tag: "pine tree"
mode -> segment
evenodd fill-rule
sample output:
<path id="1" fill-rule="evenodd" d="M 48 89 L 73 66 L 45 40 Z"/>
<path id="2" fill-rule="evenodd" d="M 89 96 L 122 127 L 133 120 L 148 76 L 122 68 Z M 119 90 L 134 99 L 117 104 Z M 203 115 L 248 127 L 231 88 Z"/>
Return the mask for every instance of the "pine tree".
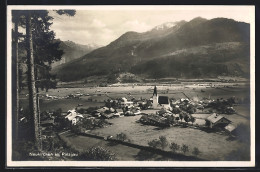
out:
<path id="1" fill-rule="evenodd" d="M 52 23 L 50 22 L 53 18 L 48 15 L 48 11 L 44 10 L 28 10 L 24 11 L 15 11 L 13 14 L 14 23 L 15 27 L 14 36 L 15 36 L 14 57 L 16 57 L 16 61 L 18 64 L 18 43 L 17 39 L 18 27 L 18 22 L 15 20 L 20 17 L 25 18 L 26 36 L 25 43 L 26 41 L 27 61 L 27 69 L 28 67 L 27 76 L 27 81 L 29 93 L 29 105 L 30 113 L 32 117 L 31 124 L 33 133 L 32 138 L 35 142 L 36 147 L 40 150 L 39 129 L 39 109 L 38 94 L 39 82 L 36 88 L 36 79 L 39 80 L 38 75 L 40 70 L 35 66 L 41 66 L 48 70 L 43 70 L 45 75 L 42 75 L 46 81 L 42 83 L 47 83 L 47 81 L 52 79 L 51 75 L 47 73 L 50 71 L 50 65 L 53 61 L 60 60 L 63 53 L 61 50 L 58 50 L 59 46 L 59 42 L 54 42 L 55 33 L 49 29 L 49 28 Z M 75 15 L 75 10 L 60 10 L 56 11 L 59 15 L 65 14 L 71 16 Z M 19 106 L 17 109 L 17 114 L 15 118 L 15 126 L 18 126 L 18 116 Z M 19 86 L 19 81 L 17 77 L 17 89 Z M 19 97 L 17 97 L 17 103 L 19 103 Z M 19 130 L 15 127 L 15 133 Z M 16 76 L 19 77 L 19 70 Z M 17 91 L 17 96 L 19 96 L 19 91 Z M 41 86 L 44 88 L 46 86 Z M 18 67 L 15 68 L 18 70 Z"/>

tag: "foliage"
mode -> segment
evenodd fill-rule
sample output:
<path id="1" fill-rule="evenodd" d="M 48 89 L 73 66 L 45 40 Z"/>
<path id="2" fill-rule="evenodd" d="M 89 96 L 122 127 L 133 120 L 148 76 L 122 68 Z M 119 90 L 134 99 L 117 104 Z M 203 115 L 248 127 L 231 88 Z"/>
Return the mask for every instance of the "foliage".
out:
<path id="1" fill-rule="evenodd" d="M 217 101 L 214 101 L 208 104 L 207 107 L 209 107 L 216 110 L 218 113 L 227 114 L 231 114 L 235 113 L 235 110 L 232 108 L 233 104 L 234 102 L 235 104 L 235 99 L 232 97 L 226 100 L 224 99 L 217 99 Z"/>
<path id="2" fill-rule="evenodd" d="M 86 109 L 86 113 L 92 114 L 91 113 L 99 108 L 100 107 L 90 107 Z"/>
<path id="3" fill-rule="evenodd" d="M 179 145 L 176 143 L 172 142 L 170 146 L 170 149 L 174 152 L 178 151 L 180 149 L 180 145 Z"/>
<path id="4" fill-rule="evenodd" d="M 118 82 L 117 77 L 118 79 L 118 75 L 116 74 L 110 73 L 107 77 L 107 83 L 112 84 Z"/>
<path id="5" fill-rule="evenodd" d="M 170 125 L 174 124 L 175 120 L 174 116 L 171 116 L 169 115 L 164 118 L 166 118 L 166 122 L 169 126 Z"/>
<path id="6" fill-rule="evenodd" d="M 156 148 L 160 148 L 164 149 L 168 146 L 168 142 L 166 137 L 164 136 L 159 136 L 159 141 L 158 139 L 154 139 L 154 140 L 148 142 L 148 145 L 151 147 Z"/>
<path id="7" fill-rule="evenodd" d="M 117 137 L 117 140 L 123 141 L 127 140 L 127 135 L 124 133 L 119 133 L 121 134 L 117 134 L 116 139 Z"/>
<path id="8" fill-rule="evenodd" d="M 194 147 L 193 151 L 192 152 L 193 155 L 197 156 L 201 153 L 197 147 Z"/>
<path id="9" fill-rule="evenodd" d="M 185 154 L 187 152 L 189 152 L 189 147 L 187 145 L 183 144 L 182 143 L 181 151 Z"/>
<path id="10" fill-rule="evenodd" d="M 157 148 L 161 147 L 160 141 L 158 139 L 154 139 L 154 140 L 148 142 L 148 144 L 150 147 Z"/>
<path id="11" fill-rule="evenodd" d="M 177 114 L 179 114 L 181 112 L 180 108 L 175 107 L 174 105 L 172 108 L 172 113 Z"/>
<path id="12" fill-rule="evenodd" d="M 190 120 L 190 115 L 187 115 L 187 113 L 184 117 L 185 122 L 188 123 Z"/>
<path id="13" fill-rule="evenodd" d="M 159 136 L 159 141 L 160 139 L 162 149 L 164 149 L 168 146 L 168 142 L 166 137 L 164 136 Z"/>
<path id="14" fill-rule="evenodd" d="M 23 140 L 19 141 L 16 141 L 13 146 L 12 158 L 14 161 L 29 160 L 33 159 L 36 160 L 43 160 L 43 158 L 39 156 L 35 157 L 33 157 L 33 158 L 29 156 L 29 153 L 38 153 L 37 148 L 33 142 L 28 140 Z"/>
<path id="15" fill-rule="evenodd" d="M 71 131 L 77 134 L 78 134 L 82 133 L 83 129 L 83 123 L 81 122 L 77 122 L 77 124 L 75 125 L 71 125 Z"/>
<path id="16" fill-rule="evenodd" d="M 196 120 L 196 118 L 192 116 L 191 116 L 190 120 L 192 123 L 193 124 Z"/>
<path id="17" fill-rule="evenodd" d="M 93 147 L 85 151 L 86 152 L 81 153 L 80 157 L 82 160 L 99 161 L 112 161 L 116 160 L 116 158 L 115 154 L 108 150 L 102 147 L 98 146 L 97 147 Z"/>
<path id="18" fill-rule="evenodd" d="M 189 114 L 184 111 L 181 111 L 179 115 L 181 122 L 184 118 L 184 117 L 188 115 Z"/>

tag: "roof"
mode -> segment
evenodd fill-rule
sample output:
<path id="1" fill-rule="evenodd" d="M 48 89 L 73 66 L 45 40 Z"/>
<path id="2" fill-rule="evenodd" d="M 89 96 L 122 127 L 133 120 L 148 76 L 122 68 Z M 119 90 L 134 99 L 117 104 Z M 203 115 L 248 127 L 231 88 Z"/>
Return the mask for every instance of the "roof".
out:
<path id="1" fill-rule="evenodd" d="M 158 103 L 161 104 L 169 104 L 169 98 L 166 96 L 159 96 L 158 99 Z"/>
<path id="2" fill-rule="evenodd" d="M 234 131 L 236 128 L 237 127 L 231 124 L 230 124 L 226 126 L 225 129 L 230 132 Z"/>
<path id="3" fill-rule="evenodd" d="M 153 96 L 156 95 L 157 97 L 157 87 L 155 85 L 154 89 Z"/>
<path id="4" fill-rule="evenodd" d="M 102 113 L 110 109 L 106 107 L 102 107 L 104 108 L 97 109 L 96 111 Z"/>
<path id="5" fill-rule="evenodd" d="M 224 118 L 229 121 L 231 122 L 231 121 L 224 117 L 215 113 L 213 113 L 213 114 L 209 116 L 206 120 L 207 120 L 214 124 L 215 123 Z"/>
<path id="6" fill-rule="evenodd" d="M 123 110 L 121 109 L 116 109 L 117 112 L 123 112 Z"/>

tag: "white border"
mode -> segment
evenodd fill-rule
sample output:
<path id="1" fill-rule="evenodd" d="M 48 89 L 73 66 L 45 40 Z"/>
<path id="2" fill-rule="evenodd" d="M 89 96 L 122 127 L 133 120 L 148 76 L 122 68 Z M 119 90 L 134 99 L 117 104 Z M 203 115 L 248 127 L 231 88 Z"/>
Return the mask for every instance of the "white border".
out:
<path id="1" fill-rule="evenodd" d="M 12 87 L 11 89 L 12 82 L 11 75 L 12 77 L 11 64 L 11 30 L 12 26 L 11 17 L 11 10 L 16 9 L 36 9 L 34 10 L 43 9 L 53 10 L 62 9 L 91 10 L 160 10 L 197 10 L 201 9 L 205 10 L 220 9 L 218 10 L 227 8 L 231 10 L 234 8 L 239 8 L 239 6 L 234 6 L 214 5 L 216 6 L 204 5 L 197 6 L 185 5 L 176 6 L 170 5 L 160 5 L 159 7 L 154 5 L 139 6 L 135 5 L 126 5 L 128 6 L 116 5 L 118 6 L 110 5 L 105 6 L 103 5 L 79 6 L 39 6 L 17 5 L 8 5 L 7 8 L 7 113 L 6 117 L 7 131 L 6 135 L 7 145 L 6 157 L 7 159 L 7 167 L 254 167 L 255 165 L 255 8 L 253 5 L 245 7 L 250 8 L 250 94 L 251 94 L 250 98 L 251 102 L 250 109 L 251 143 L 251 161 L 182 161 L 101 161 L 103 162 L 95 161 L 86 161 L 82 162 L 74 161 L 12 161 L 11 159 L 12 151 L 11 147 L 12 143 L 12 136 L 11 138 L 12 128 L 11 126 L 12 122 Z"/>

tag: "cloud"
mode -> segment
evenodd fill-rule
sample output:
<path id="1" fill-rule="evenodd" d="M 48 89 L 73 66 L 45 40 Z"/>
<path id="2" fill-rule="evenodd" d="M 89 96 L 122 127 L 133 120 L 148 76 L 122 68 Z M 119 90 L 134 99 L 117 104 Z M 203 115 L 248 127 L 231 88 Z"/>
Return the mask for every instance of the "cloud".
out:
<path id="1" fill-rule="evenodd" d="M 98 28 L 102 28 L 106 26 L 107 25 L 101 22 L 101 21 L 97 19 L 93 19 L 92 23 L 90 25 L 91 27 Z"/>
<path id="2" fill-rule="evenodd" d="M 130 20 L 132 21 L 128 21 L 124 23 L 123 23 L 122 27 L 125 29 L 128 29 L 129 31 L 144 32 L 149 30 L 152 29 L 152 26 L 149 25 L 144 22 L 140 22 L 139 20 Z"/>
<path id="3" fill-rule="evenodd" d="M 161 9 L 151 10 L 142 10 L 138 9 L 128 10 L 107 10 L 103 9 L 91 10 L 77 10 L 76 15 L 72 17 L 64 16 L 60 16 L 50 11 L 50 15 L 54 17 L 53 24 L 51 28 L 56 34 L 56 38 L 60 38 L 62 40 L 69 40 L 73 41 L 77 43 L 84 44 L 94 43 L 102 45 L 106 45 L 113 41 L 119 37 L 123 34 L 128 31 L 143 32 L 150 30 L 157 25 L 164 24 L 162 23 L 184 20 L 188 21 L 196 17 L 200 16 L 209 19 L 217 17 L 224 17 L 231 18 L 242 21 L 246 21 L 249 17 L 248 9 L 241 9 L 240 7 L 226 8 L 221 7 L 213 9 L 211 8 L 201 8 L 197 9 L 193 7 L 189 9 L 169 9 L 165 10 Z"/>

